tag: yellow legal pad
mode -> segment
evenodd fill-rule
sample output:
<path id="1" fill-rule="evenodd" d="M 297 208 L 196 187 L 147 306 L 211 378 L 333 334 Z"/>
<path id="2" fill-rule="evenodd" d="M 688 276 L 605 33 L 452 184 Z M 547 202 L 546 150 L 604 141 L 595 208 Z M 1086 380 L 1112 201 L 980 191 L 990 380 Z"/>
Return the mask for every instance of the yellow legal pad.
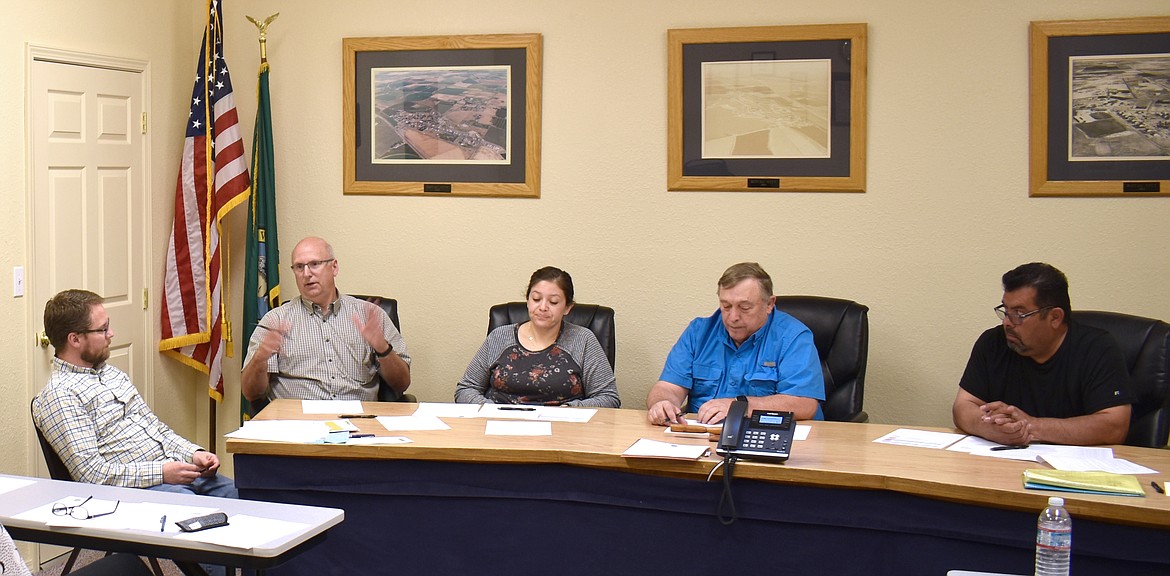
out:
<path id="1" fill-rule="evenodd" d="M 1023 477 L 1025 488 L 1108 495 L 1137 496 L 1144 497 L 1145 493 L 1135 476 L 1099 471 L 1069 471 L 1046 469 L 1028 469 L 1023 472 Z"/>

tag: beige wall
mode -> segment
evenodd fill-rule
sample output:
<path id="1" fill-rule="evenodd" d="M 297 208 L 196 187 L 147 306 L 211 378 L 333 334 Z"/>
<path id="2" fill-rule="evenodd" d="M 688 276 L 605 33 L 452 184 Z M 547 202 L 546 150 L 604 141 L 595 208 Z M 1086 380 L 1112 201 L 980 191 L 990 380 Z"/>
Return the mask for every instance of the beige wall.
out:
<path id="1" fill-rule="evenodd" d="M 706 2 L 675 0 L 564 2 L 481 2 L 234 0 L 226 5 L 227 49 L 248 144 L 254 117 L 255 30 L 243 17 L 282 13 L 269 32 L 283 263 L 296 239 L 314 233 L 332 240 L 341 262 L 340 288 L 349 292 L 386 294 L 400 300 L 403 329 L 415 360 L 412 391 L 424 401 L 448 401 L 466 364 L 483 339 L 490 304 L 521 298 L 527 276 L 538 266 L 554 263 L 574 274 L 579 301 L 604 303 L 617 309 L 619 348 L 616 372 L 625 407 L 640 408 L 670 346 L 689 319 L 715 310 L 714 281 L 731 262 L 756 259 L 774 275 L 778 291 L 852 298 L 871 307 L 871 343 L 866 407 L 873 421 L 946 426 L 956 384 L 976 334 L 994 323 L 1000 273 L 1022 262 L 1045 259 L 1070 275 L 1074 307 L 1108 309 L 1170 319 L 1170 255 L 1165 246 L 1170 199 L 1032 199 L 1027 197 L 1027 27 L 1030 20 L 1106 18 L 1166 14 L 1161 0 L 1035 0 L 940 1 Z M 868 189 L 865 194 L 666 193 L 666 29 L 674 28 L 841 22 L 869 23 Z M 538 200 L 342 196 L 341 191 L 341 37 L 527 32 L 544 34 L 542 198 Z M 150 284 L 157 291 L 182 127 L 202 18 L 202 3 L 52 0 L 9 7 L 0 46 L 0 128 L 0 183 L 9 224 L 0 230 L 0 273 L 28 263 L 23 90 L 25 42 L 151 60 L 154 90 L 151 164 L 155 246 Z M 160 357 L 155 364 L 156 411 L 178 430 L 206 443 L 206 393 L 192 371 Z M 16 298 L 4 287 L 0 314 L 13 337 L 0 342 L 8 395 L 22 397 L 43 384 L 28 382 L 41 303 Z M 13 441 L 0 457 L 0 472 L 27 473 L 33 454 L 26 405 L 0 407 L 0 433 Z M 219 433 L 235 424 L 239 356 L 227 362 L 229 399 L 220 409 Z M 241 271 L 244 209 L 232 215 L 234 271 Z M 242 277 L 235 276 L 234 313 L 239 320 Z M 296 292 L 291 275 L 285 273 L 286 295 Z"/>

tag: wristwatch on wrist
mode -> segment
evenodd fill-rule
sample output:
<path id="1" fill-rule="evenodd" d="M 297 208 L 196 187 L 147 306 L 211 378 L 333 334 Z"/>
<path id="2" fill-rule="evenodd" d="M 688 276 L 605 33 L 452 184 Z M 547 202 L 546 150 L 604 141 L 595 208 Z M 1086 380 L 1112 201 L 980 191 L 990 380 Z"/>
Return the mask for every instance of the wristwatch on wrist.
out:
<path id="1" fill-rule="evenodd" d="M 376 350 L 374 350 L 374 356 L 377 358 L 383 358 L 389 355 L 393 350 L 393 346 L 388 341 L 388 347 L 385 352 L 379 352 Z"/>

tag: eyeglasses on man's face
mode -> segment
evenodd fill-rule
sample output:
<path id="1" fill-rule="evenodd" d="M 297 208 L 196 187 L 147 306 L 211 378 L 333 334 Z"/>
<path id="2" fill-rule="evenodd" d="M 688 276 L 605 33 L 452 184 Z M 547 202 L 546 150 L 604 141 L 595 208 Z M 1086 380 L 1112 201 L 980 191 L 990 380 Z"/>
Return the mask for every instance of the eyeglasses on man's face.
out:
<path id="1" fill-rule="evenodd" d="M 86 520 L 100 517 L 110 515 L 116 512 L 120 504 L 120 500 L 116 501 L 113 509 L 107 512 L 92 514 L 84 505 L 92 499 L 92 495 L 78 504 L 74 505 L 68 505 L 61 503 L 54 503 L 52 510 L 53 514 L 59 516 L 69 516 L 79 520 Z"/>
<path id="2" fill-rule="evenodd" d="M 100 333 L 107 335 L 110 333 L 110 324 L 108 320 L 104 326 L 97 328 L 78 331 L 79 334 Z"/>
<path id="3" fill-rule="evenodd" d="M 291 265 L 290 268 L 297 274 L 303 273 L 307 269 L 315 273 L 319 271 L 326 264 L 334 261 L 335 259 L 330 258 L 325 260 L 315 260 L 304 263 L 296 263 Z"/>
<path id="4" fill-rule="evenodd" d="M 1003 304 L 995 307 L 994 311 L 1001 321 L 1007 319 L 1014 325 L 1020 325 L 1029 317 L 1044 311 L 1056 307 L 1054 306 L 1047 306 L 1028 312 L 1023 313 L 1019 312 L 1008 311 Z"/>

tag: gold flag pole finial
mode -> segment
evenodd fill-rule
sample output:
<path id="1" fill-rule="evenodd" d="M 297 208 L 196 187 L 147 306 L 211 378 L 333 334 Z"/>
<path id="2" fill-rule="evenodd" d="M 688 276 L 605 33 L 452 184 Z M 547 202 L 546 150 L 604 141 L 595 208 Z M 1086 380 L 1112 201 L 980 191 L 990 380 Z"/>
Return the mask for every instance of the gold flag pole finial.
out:
<path id="1" fill-rule="evenodd" d="M 279 15 L 279 13 L 275 13 L 264 20 L 262 23 L 258 21 L 250 16 L 245 17 L 259 29 L 259 39 L 261 59 L 262 63 L 267 61 L 266 54 L 266 36 L 268 27 Z"/>

